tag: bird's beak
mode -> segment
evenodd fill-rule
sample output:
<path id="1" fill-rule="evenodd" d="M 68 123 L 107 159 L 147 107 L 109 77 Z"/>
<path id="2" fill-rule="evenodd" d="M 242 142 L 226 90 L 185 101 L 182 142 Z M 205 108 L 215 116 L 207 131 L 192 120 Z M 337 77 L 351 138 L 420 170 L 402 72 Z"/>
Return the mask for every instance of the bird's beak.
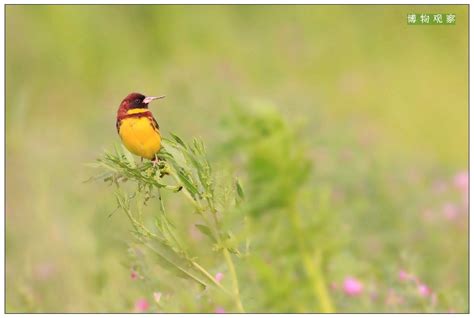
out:
<path id="1" fill-rule="evenodd" d="M 153 100 L 165 98 L 164 94 L 163 96 L 154 97 L 152 96 L 146 97 L 143 101 L 144 104 L 147 104 L 153 101 Z"/>

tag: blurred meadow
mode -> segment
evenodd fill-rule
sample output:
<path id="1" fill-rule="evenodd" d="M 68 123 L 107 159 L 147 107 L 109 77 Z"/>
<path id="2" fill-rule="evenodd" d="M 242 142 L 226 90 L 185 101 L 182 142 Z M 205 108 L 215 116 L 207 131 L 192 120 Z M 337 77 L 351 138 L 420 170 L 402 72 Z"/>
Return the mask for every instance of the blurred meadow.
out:
<path id="1" fill-rule="evenodd" d="M 130 92 L 167 96 L 150 106 L 166 138 L 175 133 L 187 143 L 201 137 L 215 178 L 218 218 L 233 234 L 232 247 L 216 247 L 196 224 L 199 216 L 181 193 L 163 192 L 168 217 L 185 248 L 225 288 L 234 290 L 234 276 L 238 279 L 241 302 L 246 312 L 468 312 L 468 5 L 271 5 L 6 5 L 6 312 L 237 312 L 238 306 L 227 294 L 212 286 L 202 289 L 191 280 L 180 277 L 157 261 L 137 242 L 127 215 L 117 205 L 114 187 L 105 182 L 83 182 L 101 172 L 86 165 L 121 147 L 115 126 L 116 111 L 122 99 Z M 407 13 L 456 13 L 455 26 L 407 26 Z M 152 229 L 160 205 L 154 197 L 143 208 L 144 222 Z M 236 275 L 219 252 L 229 250 Z M 227 211 L 222 208 L 235 197 L 242 202 Z M 233 187 L 237 179 L 242 189 Z"/>

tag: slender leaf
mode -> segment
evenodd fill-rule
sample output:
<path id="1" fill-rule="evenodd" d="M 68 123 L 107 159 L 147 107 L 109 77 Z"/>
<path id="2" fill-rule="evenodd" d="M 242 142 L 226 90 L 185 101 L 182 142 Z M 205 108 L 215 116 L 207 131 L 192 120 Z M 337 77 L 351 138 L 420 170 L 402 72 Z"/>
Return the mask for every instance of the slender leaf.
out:
<path id="1" fill-rule="evenodd" d="M 239 181 L 240 180 L 236 180 L 235 184 L 236 186 L 237 193 L 239 197 L 239 198 L 243 200 L 245 198 L 243 190 Z"/>
<path id="2" fill-rule="evenodd" d="M 202 233 L 208 237 L 214 242 L 216 242 L 216 241 L 212 233 L 212 232 L 208 226 L 201 224 L 195 224 L 195 227 Z"/>
<path id="3" fill-rule="evenodd" d="M 176 142 L 180 144 L 182 147 L 186 149 L 187 148 L 185 144 L 182 140 L 181 138 L 174 134 L 170 132 L 170 134 Z"/>

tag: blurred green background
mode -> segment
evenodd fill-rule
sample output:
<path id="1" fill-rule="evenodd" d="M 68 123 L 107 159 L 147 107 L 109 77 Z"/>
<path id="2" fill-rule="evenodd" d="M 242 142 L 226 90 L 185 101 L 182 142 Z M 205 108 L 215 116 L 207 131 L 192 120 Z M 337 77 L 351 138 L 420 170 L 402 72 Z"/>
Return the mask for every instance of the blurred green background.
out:
<path id="1" fill-rule="evenodd" d="M 337 311 L 467 311 L 467 208 L 458 189 L 468 165 L 468 6 L 358 5 L 251 5 L 112 5 L 6 5 L 6 284 L 6 307 L 8 312 L 120 312 L 133 310 L 135 299 L 146 296 L 141 286 L 130 281 L 130 261 L 127 251 L 130 227 L 122 213 L 107 218 L 115 208 L 114 197 L 106 185 L 82 182 L 96 172 L 85 166 L 119 141 L 115 128 L 115 114 L 121 100 L 132 91 L 168 97 L 151 107 L 164 133 L 175 132 L 186 139 L 201 136 L 211 154 L 234 133 L 223 118 L 232 118 L 235 102 L 253 110 L 269 103 L 296 132 L 295 141 L 303 144 L 312 164 L 312 178 L 305 182 L 308 189 L 329 189 L 334 199 L 331 225 L 325 221 L 326 241 L 342 235 L 346 238 L 326 269 Z M 425 300 L 406 295 L 418 301 L 398 303 L 384 296 L 374 297 L 371 289 L 395 290 L 399 268 L 416 273 L 438 296 Z M 250 311 L 308 312 L 304 298 L 288 298 L 288 307 L 255 300 L 256 294 L 243 299 Z M 456 26 L 408 26 L 405 15 L 412 13 L 455 13 Z M 348 297 L 338 285 L 349 274 L 364 282 L 364 296 Z M 192 303 L 186 307 L 175 307 L 176 311 L 213 311 Z M 254 287 L 242 272 L 244 294 L 251 295 Z M 272 285 L 260 285 L 258 294 L 272 295 Z M 231 160 L 215 154 L 214 162 Z M 308 212 L 312 207 L 312 198 L 305 199 Z M 255 221 L 265 229 L 265 220 Z"/>

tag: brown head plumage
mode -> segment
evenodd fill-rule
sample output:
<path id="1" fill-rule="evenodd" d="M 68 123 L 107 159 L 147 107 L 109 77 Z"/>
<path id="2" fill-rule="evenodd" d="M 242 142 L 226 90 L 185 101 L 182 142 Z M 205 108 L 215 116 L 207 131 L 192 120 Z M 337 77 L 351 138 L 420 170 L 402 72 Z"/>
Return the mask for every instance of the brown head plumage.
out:
<path id="1" fill-rule="evenodd" d="M 131 93 L 125 97 L 121 103 L 118 110 L 117 115 L 119 117 L 126 115 L 128 110 L 136 108 L 142 108 L 147 109 L 150 102 L 156 99 L 160 99 L 165 97 L 166 96 L 152 97 L 154 96 L 147 97 L 142 94 L 138 93 Z"/>

